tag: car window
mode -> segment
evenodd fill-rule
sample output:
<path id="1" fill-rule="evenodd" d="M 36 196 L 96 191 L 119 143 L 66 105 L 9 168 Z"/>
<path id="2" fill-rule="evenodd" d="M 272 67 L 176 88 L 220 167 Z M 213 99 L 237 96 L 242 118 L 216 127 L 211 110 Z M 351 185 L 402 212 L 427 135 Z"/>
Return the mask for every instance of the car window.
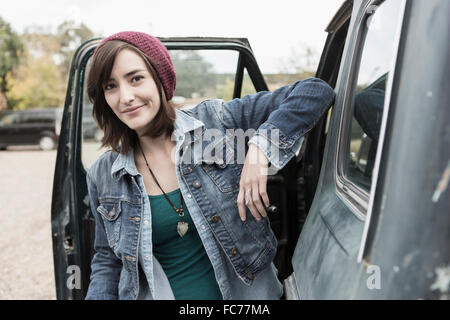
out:
<path id="1" fill-rule="evenodd" d="M 83 86 L 82 110 L 81 139 L 81 157 L 83 165 L 86 170 L 94 163 L 96 159 L 110 148 L 101 148 L 101 141 L 103 137 L 103 131 L 99 127 L 92 114 L 93 106 L 91 102 L 89 101 L 87 91 L 87 77 L 91 65 L 92 55 L 87 63 Z"/>
<path id="2" fill-rule="evenodd" d="M 1 115 L 0 116 L 0 124 L 7 125 L 18 123 L 20 119 L 20 114 L 18 113 L 5 113 Z"/>
<path id="3" fill-rule="evenodd" d="M 233 96 L 236 74 L 238 66 L 239 52 L 235 50 L 169 50 L 177 75 L 176 91 L 172 100 L 179 108 L 190 108 L 195 106 L 203 100 L 220 98 L 218 99 L 231 100 Z M 86 67 L 83 92 L 81 158 L 85 169 L 89 168 L 97 158 L 108 149 L 100 148 L 103 135 L 92 115 L 92 104 L 89 102 L 86 90 L 87 86 L 86 84 L 87 76 L 90 65 L 90 59 Z M 248 94 L 256 93 L 255 87 L 244 67 L 244 72 L 241 92 L 241 96 Z"/>
<path id="4" fill-rule="evenodd" d="M 354 184 L 365 191 L 369 192 L 372 181 L 372 175 L 379 138 L 384 105 L 387 79 L 390 72 L 394 55 L 396 32 L 400 11 L 401 1 L 391 0 L 384 2 L 378 6 L 369 6 L 367 19 L 363 23 L 365 40 L 363 44 L 360 61 L 355 78 L 356 82 L 351 100 L 351 109 L 352 116 L 349 122 L 348 135 L 345 144 L 343 162 L 344 176 Z"/>
<path id="5" fill-rule="evenodd" d="M 53 123 L 55 120 L 55 113 L 51 111 L 50 112 L 44 111 L 46 112 L 36 112 L 24 113 L 22 119 L 21 123 L 25 123 L 23 124 L 30 123 Z"/>
<path id="6" fill-rule="evenodd" d="M 177 81 L 176 90 L 174 94 L 174 102 L 178 102 L 187 108 L 195 106 L 203 100 L 220 98 L 218 99 L 231 100 L 233 97 L 235 79 L 239 56 L 239 52 L 232 50 L 169 50 L 177 75 Z M 245 72 L 242 90 L 242 95 L 256 92 L 251 81 L 246 72 Z"/>

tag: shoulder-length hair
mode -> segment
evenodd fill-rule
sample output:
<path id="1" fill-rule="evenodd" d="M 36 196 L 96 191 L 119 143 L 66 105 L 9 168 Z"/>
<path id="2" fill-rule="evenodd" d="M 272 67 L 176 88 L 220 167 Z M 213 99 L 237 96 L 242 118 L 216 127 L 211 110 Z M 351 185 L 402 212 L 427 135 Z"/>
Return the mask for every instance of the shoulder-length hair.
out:
<path id="1" fill-rule="evenodd" d="M 144 134 L 153 137 L 158 137 L 164 135 L 171 136 L 174 129 L 175 111 L 173 104 L 167 100 L 162 84 L 150 59 L 144 52 L 132 45 L 119 40 L 111 40 L 102 45 L 95 54 L 90 68 L 87 83 L 87 91 L 90 102 L 93 104 L 93 116 L 104 133 L 101 143 L 101 147 L 111 147 L 114 151 L 125 154 L 129 152 L 129 147 L 136 148 L 138 141 L 137 133 L 131 129 L 118 118 L 107 103 L 104 94 L 104 85 L 109 81 L 114 62 L 116 57 L 121 50 L 128 49 L 133 50 L 144 60 L 148 70 L 155 82 L 158 90 L 161 104 L 158 112 L 155 116 L 150 125 L 148 131 Z"/>

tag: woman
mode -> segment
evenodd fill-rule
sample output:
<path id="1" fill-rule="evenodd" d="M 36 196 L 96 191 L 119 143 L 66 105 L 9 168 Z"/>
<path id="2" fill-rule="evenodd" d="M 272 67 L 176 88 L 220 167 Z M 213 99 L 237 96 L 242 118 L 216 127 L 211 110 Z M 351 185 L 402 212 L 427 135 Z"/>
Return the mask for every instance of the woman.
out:
<path id="1" fill-rule="evenodd" d="M 176 77 L 173 65 L 167 50 L 159 40 L 147 34 L 136 32 L 121 32 L 104 39 L 94 53 L 88 80 L 88 95 L 94 106 L 92 113 L 105 133 L 102 144 L 113 148 L 101 156 L 89 169 L 87 180 L 91 208 L 96 222 L 91 280 L 86 299 L 280 299 L 283 289 L 277 278 L 277 271 L 272 262 L 276 252 L 277 243 L 268 221 L 265 209 L 270 205 L 266 190 L 269 162 L 278 169 L 282 168 L 301 147 L 304 134 L 311 129 L 332 103 L 335 94 L 328 85 L 319 79 L 304 80 L 271 92 L 262 92 L 231 101 L 208 100 L 189 110 L 177 110 L 169 102 L 175 90 Z M 247 146 L 238 143 L 248 132 L 252 133 Z M 237 147 L 233 142 L 236 136 L 238 141 Z"/>

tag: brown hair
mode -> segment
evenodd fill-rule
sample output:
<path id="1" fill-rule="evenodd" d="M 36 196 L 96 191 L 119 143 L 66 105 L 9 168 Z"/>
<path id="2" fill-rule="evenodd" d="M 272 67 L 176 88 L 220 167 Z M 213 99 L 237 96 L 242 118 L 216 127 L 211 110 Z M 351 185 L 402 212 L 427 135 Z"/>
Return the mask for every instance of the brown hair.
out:
<path id="1" fill-rule="evenodd" d="M 119 40 L 111 40 L 103 44 L 95 53 L 90 69 L 87 81 L 87 91 L 90 102 L 93 103 L 93 116 L 104 133 L 101 147 L 111 147 L 114 151 L 125 154 L 128 153 L 130 147 L 136 148 L 138 140 L 136 132 L 123 123 L 115 114 L 105 100 L 104 91 L 103 87 L 109 79 L 114 63 L 116 57 L 121 50 L 128 49 L 133 50 L 144 60 L 148 70 L 155 82 L 158 89 L 161 105 L 159 110 L 150 124 L 149 130 L 144 134 L 153 137 L 158 137 L 162 135 L 171 135 L 174 129 L 175 112 L 173 104 L 167 100 L 160 80 L 154 67 L 149 57 L 139 49 L 132 45 Z"/>

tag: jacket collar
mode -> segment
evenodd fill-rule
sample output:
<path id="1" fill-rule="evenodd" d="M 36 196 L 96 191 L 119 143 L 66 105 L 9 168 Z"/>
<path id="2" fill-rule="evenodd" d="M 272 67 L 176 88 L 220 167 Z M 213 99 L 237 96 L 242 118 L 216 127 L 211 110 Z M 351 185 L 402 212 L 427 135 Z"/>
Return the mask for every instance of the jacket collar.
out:
<path id="1" fill-rule="evenodd" d="M 188 112 L 182 110 L 176 109 L 176 117 L 174 123 L 174 131 L 172 134 L 172 140 L 175 140 L 177 144 L 177 148 L 186 140 L 186 133 L 191 139 L 189 142 L 200 139 L 204 126 L 203 122 L 189 115 Z M 134 150 L 130 146 L 128 154 L 119 153 L 111 168 L 111 174 L 114 179 L 118 180 L 126 173 L 135 176 L 139 174 L 136 167 L 134 159 Z"/>

